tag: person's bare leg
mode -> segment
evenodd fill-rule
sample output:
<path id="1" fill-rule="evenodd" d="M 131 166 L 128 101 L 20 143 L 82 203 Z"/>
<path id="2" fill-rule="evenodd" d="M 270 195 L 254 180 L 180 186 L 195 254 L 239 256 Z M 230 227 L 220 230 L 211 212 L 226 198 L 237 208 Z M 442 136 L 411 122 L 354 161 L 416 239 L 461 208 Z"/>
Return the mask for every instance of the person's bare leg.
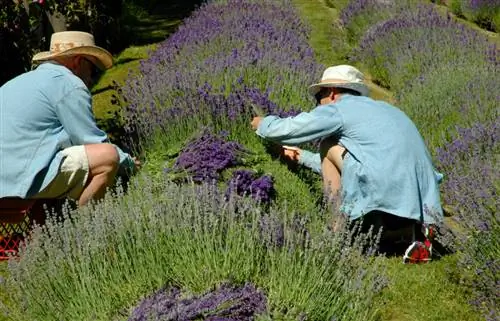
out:
<path id="1" fill-rule="evenodd" d="M 83 191 L 78 201 L 79 206 L 82 206 L 88 203 L 91 199 L 96 200 L 102 198 L 105 194 L 106 190 L 113 182 L 119 166 L 119 155 L 114 145 L 106 143 L 96 144 L 85 145 L 85 148 L 89 164 L 89 175 L 86 186 Z"/>
<path id="2" fill-rule="evenodd" d="M 343 164 L 342 155 L 343 151 L 344 153 L 345 148 L 337 144 L 337 142 L 332 140 L 325 140 L 320 146 L 320 153 L 322 161 L 322 170 L 323 184 L 324 190 L 328 200 L 330 200 L 336 196 L 337 196 L 341 186 L 341 176 Z"/>
<path id="3" fill-rule="evenodd" d="M 336 141 L 324 141 L 320 147 L 320 152 L 322 160 L 322 166 L 323 186 L 326 199 L 328 203 L 336 202 L 333 206 L 339 206 L 340 204 L 338 197 L 341 186 L 341 176 L 343 164 L 342 155 L 345 149 L 343 146 L 338 145 Z M 334 217 L 332 224 L 333 231 L 339 231 L 344 221 L 341 217 Z"/>

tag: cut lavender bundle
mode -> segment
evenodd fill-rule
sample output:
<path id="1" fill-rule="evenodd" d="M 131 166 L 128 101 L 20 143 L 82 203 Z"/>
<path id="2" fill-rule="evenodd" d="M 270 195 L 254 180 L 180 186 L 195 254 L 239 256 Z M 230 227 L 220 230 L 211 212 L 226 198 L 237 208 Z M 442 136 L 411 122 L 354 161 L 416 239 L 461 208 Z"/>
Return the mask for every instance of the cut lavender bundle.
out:
<path id="1" fill-rule="evenodd" d="M 146 298 L 134 309 L 128 321 L 148 321 L 152 320 L 173 321 L 206 320 L 214 321 L 218 320 L 235 321 L 247 321 L 254 320 L 254 316 L 265 312 L 267 308 L 267 300 L 264 294 L 260 291 L 256 289 L 254 285 L 248 283 L 243 286 L 239 287 L 228 284 L 224 284 L 216 289 L 199 296 L 183 296 L 179 288 L 173 287 L 160 290 L 151 296 Z"/>
<path id="2" fill-rule="evenodd" d="M 219 180 L 220 174 L 226 168 L 240 164 L 239 154 L 245 152 L 243 146 L 236 142 L 232 141 L 226 141 L 226 137 L 225 133 L 214 134 L 206 128 L 200 136 L 190 141 L 177 158 L 173 166 L 173 170 L 177 172 L 184 171 L 196 182 L 203 182 L 201 181 L 211 182 Z"/>
<path id="3" fill-rule="evenodd" d="M 259 176 L 255 171 L 242 169 L 234 171 L 228 184 L 228 188 L 225 195 L 229 195 L 232 193 L 242 196 L 248 195 L 259 202 L 268 203 L 275 197 L 275 191 L 272 177 L 268 175 Z"/>

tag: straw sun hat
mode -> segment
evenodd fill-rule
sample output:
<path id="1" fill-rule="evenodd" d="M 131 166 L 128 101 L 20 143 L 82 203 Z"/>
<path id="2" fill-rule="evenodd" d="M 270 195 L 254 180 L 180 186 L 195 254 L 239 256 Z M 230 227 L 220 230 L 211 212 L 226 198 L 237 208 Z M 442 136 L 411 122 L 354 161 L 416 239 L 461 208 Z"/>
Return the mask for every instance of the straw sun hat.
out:
<path id="1" fill-rule="evenodd" d="M 348 89 L 353 90 L 359 92 L 363 96 L 369 96 L 369 91 L 368 87 L 364 83 L 364 76 L 359 70 L 352 66 L 348 65 L 339 65 L 337 66 L 330 67 L 325 70 L 319 83 L 314 84 L 309 87 L 309 91 L 312 95 L 316 95 L 323 87 L 335 87 Z"/>
<path id="2" fill-rule="evenodd" d="M 59 57 L 79 55 L 83 55 L 90 59 L 99 69 L 104 70 L 110 68 L 113 63 L 111 54 L 106 50 L 95 45 L 94 36 L 88 33 L 79 31 L 65 31 L 61 32 L 53 33 L 51 37 L 50 47 L 50 51 L 40 52 L 33 57 L 33 62 L 40 62 L 50 60 L 54 58 Z"/>

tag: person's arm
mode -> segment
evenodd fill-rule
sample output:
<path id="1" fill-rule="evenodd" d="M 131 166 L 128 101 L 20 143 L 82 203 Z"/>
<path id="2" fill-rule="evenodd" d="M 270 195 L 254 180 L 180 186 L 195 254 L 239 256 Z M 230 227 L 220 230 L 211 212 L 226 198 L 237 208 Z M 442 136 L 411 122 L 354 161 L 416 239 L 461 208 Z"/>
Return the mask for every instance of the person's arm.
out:
<path id="1" fill-rule="evenodd" d="M 282 146 L 282 155 L 286 158 L 292 161 L 310 168 L 312 170 L 317 173 L 321 174 L 321 158 L 319 153 L 315 153 L 292 146 Z"/>
<path id="2" fill-rule="evenodd" d="M 110 142 L 105 132 L 98 128 L 92 110 L 92 99 L 90 93 L 86 88 L 77 87 L 56 104 L 55 110 L 60 122 L 68 134 L 73 145 L 81 145 Z M 120 158 L 120 166 L 126 169 L 132 170 L 135 166 L 135 162 L 130 155 L 122 151 L 119 147 L 115 145 Z"/>
<path id="3" fill-rule="evenodd" d="M 321 158 L 319 153 L 314 153 L 307 150 L 301 150 L 299 155 L 298 162 L 300 164 L 310 168 L 313 171 L 319 174 L 321 174 Z"/>
<path id="4" fill-rule="evenodd" d="M 342 129 L 342 120 L 340 115 L 336 109 L 330 106 L 321 106 L 309 112 L 303 112 L 293 117 L 282 118 L 275 116 L 268 116 L 263 118 L 258 125 L 256 133 L 263 138 L 283 144 L 289 144 L 294 145 L 312 141 L 316 139 L 336 134 Z"/>

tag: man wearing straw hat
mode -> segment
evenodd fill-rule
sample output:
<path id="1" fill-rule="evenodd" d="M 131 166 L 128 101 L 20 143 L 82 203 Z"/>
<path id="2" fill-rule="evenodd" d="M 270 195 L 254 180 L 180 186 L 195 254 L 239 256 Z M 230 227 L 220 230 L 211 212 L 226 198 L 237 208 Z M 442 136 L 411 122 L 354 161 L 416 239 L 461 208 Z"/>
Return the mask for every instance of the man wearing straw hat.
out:
<path id="1" fill-rule="evenodd" d="M 406 261 L 425 261 L 430 259 L 431 247 L 428 239 L 415 242 L 415 226 L 426 228 L 443 220 L 438 184 L 443 176 L 435 171 L 427 147 L 413 122 L 401 111 L 388 103 L 371 99 L 362 73 L 354 67 L 347 65 L 328 67 L 324 72 L 321 81 L 310 86 L 309 92 L 316 97 L 317 107 L 309 112 L 304 112 L 294 117 L 282 118 L 275 116 L 255 117 L 252 122 L 252 126 L 261 137 L 286 145 L 295 145 L 321 139 L 320 153 L 314 153 L 294 147 L 285 147 L 284 152 L 285 156 L 322 174 L 325 189 L 330 198 L 339 195 L 342 201 L 341 210 L 351 222 L 362 218 L 366 223 L 385 228 L 387 236 L 392 230 L 396 236 L 411 239 L 405 241 L 409 245 L 405 257 Z"/>
<path id="2" fill-rule="evenodd" d="M 24 198 L 60 198 L 67 197 L 77 200 L 79 205 L 85 205 L 92 199 L 99 199 L 113 182 L 119 167 L 132 172 L 139 162 L 108 141 L 107 135 L 97 127 L 92 110 L 92 98 L 89 90 L 97 71 L 110 68 L 113 63 L 111 53 L 95 45 L 93 36 L 88 33 L 76 31 L 66 31 L 52 34 L 49 51 L 36 54 L 33 58 L 33 62 L 41 64 L 36 69 L 18 76 L 0 87 L 0 198 L 13 197 Z"/>

